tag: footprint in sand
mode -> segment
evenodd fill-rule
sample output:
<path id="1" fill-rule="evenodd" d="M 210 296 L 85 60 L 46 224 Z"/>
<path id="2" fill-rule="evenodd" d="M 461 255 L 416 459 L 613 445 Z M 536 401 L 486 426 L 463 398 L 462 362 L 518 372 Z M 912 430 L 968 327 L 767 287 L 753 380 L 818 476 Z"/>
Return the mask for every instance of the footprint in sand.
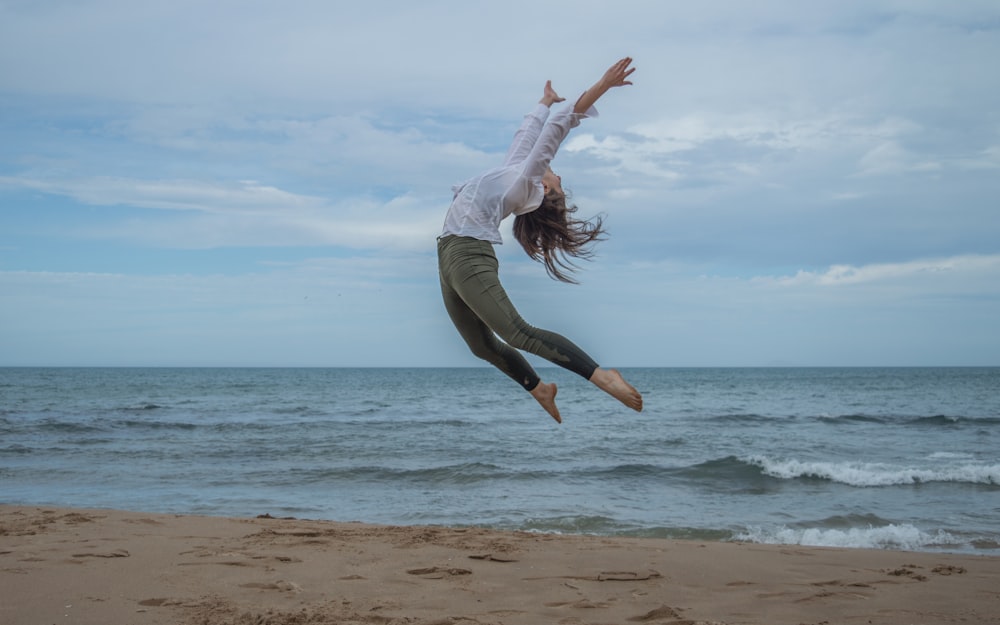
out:
<path id="1" fill-rule="evenodd" d="M 139 605 L 149 607 L 156 607 L 176 605 L 181 605 L 185 602 L 177 599 L 165 598 L 150 598 L 138 602 Z"/>
<path id="2" fill-rule="evenodd" d="M 160 526 L 165 524 L 161 522 L 153 519 L 147 518 L 131 518 L 127 519 L 123 519 L 123 522 L 131 524 L 152 525 Z"/>
<path id="3" fill-rule="evenodd" d="M 663 577 L 659 572 L 652 570 L 635 572 L 631 571 L 604 571 L 599 573 L 597 577 L 597 581 L 643 581 Z"/>
<path id="4" fill-rule="evenodd" d="M 634 622 L 644 622 L 658 620 L 665 620 L 669 619 L 674 620 L 682 618 L 677 610 L 667 605 L 663 605 L 648 612 L 642 615 L 629 618 L 628 620 Z"/>
<path id="5" fill-rule="evenodd" d="M 472 574 L 472 570 L 450 567 L 426 567 L 407 570 L 407 574 L 418 576 L 427 579 L 442 579 L 446 577 L 468 575 Z"/>
<path id="6" fill-rule="evenodd" d="M 927 576 L 917 573 L 914 569 L 919 568 L 923 568 L 912 565 L 904 565 L 896 569 L 888 570 L 883 570 L 883 573 L 891 576 L 900 577 L 907 577 L 919 581 L 927 581 Z"/>
<path id="7" fill-rule="evenodd" d="M 289 592 L 294 594 L 298 594 L 302 592 L 302 588 L 297 583 L 281 580 L 271 583 L 252 583 L 240 584 L 240 588 L 247 588 L 265 590 L 275 590 L 283 592 Z"/>
<path id="8" fill-rule="evenodd" d="M 127 550 L 121 549 L 109 552 L 91 553 L 86 553 L 72 554 L 72 558 L 96 557 L 99 558 L 125 558 L 130 557 L 130 553 Z"/>
<path id="9" fill-rule="evenodd" d="M 575 601 L 568 601 L 544 603 L 545 607 L 558 608 L 562 608 L 567 607 L 577 609 L 597 609 L 608 608 L 611 604 L 607 602 L 593 602 L 586 599 L 582 599 Z"/>
<path id="10" fill-rule="evenodd" d="M 517 560 L 513 558 L 505 556 L 492 554 L 491 552 L 486 554 L 478 555 L 469 555 L 468 557 L 471 559 L 491 561 L 504 563 L 517 562 Z"/>

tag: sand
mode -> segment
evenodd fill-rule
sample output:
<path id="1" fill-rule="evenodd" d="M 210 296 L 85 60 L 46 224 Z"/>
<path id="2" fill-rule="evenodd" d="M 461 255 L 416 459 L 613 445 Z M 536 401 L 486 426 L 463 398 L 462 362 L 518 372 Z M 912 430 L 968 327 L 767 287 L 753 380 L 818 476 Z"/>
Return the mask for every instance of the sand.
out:
<path id="1" fill-rule="evenodd" d="M 945 554 L 503 532 L 475 528 L 399 527 L 269 518 L 224 518 L 0 505 L 0 625 L 139 624 L 283 625 L 287 624 L 466 625 L 715 624 L 794 625 L 1000 623 L 1000 558 Z"/>

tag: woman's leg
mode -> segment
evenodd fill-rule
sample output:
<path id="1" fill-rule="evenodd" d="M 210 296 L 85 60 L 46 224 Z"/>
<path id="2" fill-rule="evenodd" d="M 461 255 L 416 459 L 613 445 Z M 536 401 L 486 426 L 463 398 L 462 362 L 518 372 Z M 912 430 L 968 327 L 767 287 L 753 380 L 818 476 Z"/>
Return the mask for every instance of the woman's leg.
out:
<path id="1" fill-rule="evenodd" d="M 555 384 L 542 382 L 534 370 L 519 352 L 498 340 L 493 332 L 483 323 L 450 286 L 442 279 L 441 286 L 446 309 L 454 324 L 474 355 L 489 362 L 523 386 L 535 399 L 559 424 L 563 421 L 555 402 L 557 388 Z"/>
<path id="2" fill-rule="evenodd" d="M 594 360 L 570 340 L 558 334 L 534 327 L 526 323 L 516 310 L 499 281 L 498 266 L 491 244 L 464 237 L 449 237 L 439 241 L 439 268 L 441 273 L 442 291 L 449 314 L 473 353 L 493 364 L 531 391 L 538 378 L 523 357 L 509 346 L 536 354 L 589 380 L 633 409 L 641 410 L 641 395 L 624 380 L 617 371 L 600 369 Z M 524 371 L 530 371 L 531 378 L 525 376 Z M 504 340 L 499 342 L 494 333 Z"/>
<path id="3" fill-rule="evenodd" d="M 529 392 L 539 383 L 540 378 L 522 354 L 498 339 L 494 333 L 465 302 L 459 294 L 442 277 L 441 288 L 445 307 L 454 325 L 474 355 L 488 362 L 514 380 Z"/>
<path id="4" fill-rule="evenodd" d="M 464 237 L 450 237 L 438 244 L 442 283 L 455 293 L 480 323 L 485 324 L 487 332 L 496 334 L 511 347 L 530 352 L 589 379 L 598 366 L 592 358 L 570 340 L 556 333 L 534 327 L 525 322 L 510 300 L 499 280 L 497 261 L 490 243 Z"/>

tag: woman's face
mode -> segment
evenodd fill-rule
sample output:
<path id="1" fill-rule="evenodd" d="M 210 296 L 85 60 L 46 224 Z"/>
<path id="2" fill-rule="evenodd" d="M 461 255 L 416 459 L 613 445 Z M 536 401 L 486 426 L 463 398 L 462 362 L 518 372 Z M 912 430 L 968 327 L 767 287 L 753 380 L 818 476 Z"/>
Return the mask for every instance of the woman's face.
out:
<path id="1" fill-rule="evenodd" d="M 557 176 L 550 168 L 543 174 L 542 181 L 546 195 L 550 190 L 554 190 L 561 194 L 564 194 L 561 184 L 561 177 Z"/>

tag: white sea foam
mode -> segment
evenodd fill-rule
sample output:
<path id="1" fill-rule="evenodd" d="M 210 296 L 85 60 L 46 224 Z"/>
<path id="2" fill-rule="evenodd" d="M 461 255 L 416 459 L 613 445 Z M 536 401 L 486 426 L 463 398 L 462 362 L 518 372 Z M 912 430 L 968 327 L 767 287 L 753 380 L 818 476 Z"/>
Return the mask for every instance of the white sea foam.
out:
<path id="1" fill-rule="evenodd" d="M 935 452 L 929 455 L 929 458 L 937 460 L 944 459 L 973 459 L 973 454 L 961 452 L 947 452 L 941 451 L 939 452 Z"/>
<path id="2" fill-rule="evenodd" d="M 755 455 L 743 459 L 747 463 L 760 467 L 766 475 L 784 479 L 791 479 L 809 477 L 825 479 L 854 486 L 885 486 L 937 482 L 956 482 L 1000 485 L 1000 465 L 966 464 L 924 468 L 895 466 L 883 463 L 803 461 L 793 459 L 777 460 L 761 455 Z"/>
<path id="3" fill-rule="evenodd" d="M 777 544 L 853 548 L 919 550 L 929 547 L 954 547 L 962 542 L 945 531 L 925 532 L 909 524 L 891 525 L 877 527 L 851 528 L 846 530 L 817 528 L 797 529 L 783 526 L 774 528 L 750 527 L 735 536 L 734 540 L 766 544 Z"/>

